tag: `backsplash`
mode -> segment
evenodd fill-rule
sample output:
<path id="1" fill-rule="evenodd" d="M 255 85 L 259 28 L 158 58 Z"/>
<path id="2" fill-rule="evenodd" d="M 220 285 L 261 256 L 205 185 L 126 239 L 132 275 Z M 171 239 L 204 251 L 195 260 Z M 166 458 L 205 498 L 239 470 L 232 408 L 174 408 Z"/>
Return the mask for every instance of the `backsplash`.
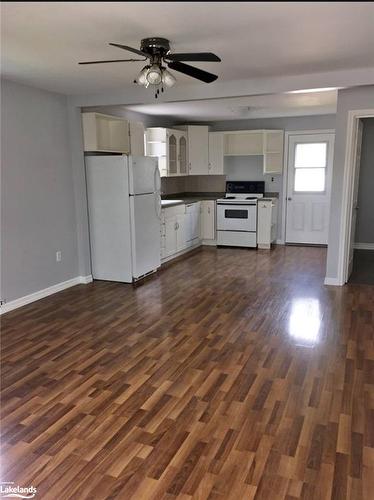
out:
<path id="1" fill-rule="evenodd" d="M 263 175 L 263 156 L 229 156 L 225 158 L 225 171 L 227 180 L 254 181 L 265 181 L 265 192 L 282 192 L 282 175 Z"/>
<path id="2" fill-rule="evenodd" d="M 195 192 L 193 193 L 203 192 L 207 193 L 212 192 L 225 192 L 226 175 L 200 175 L 198 176 L 165 177 L 161 178 L 161 191 L 164 195 L 187 192 Z"/>

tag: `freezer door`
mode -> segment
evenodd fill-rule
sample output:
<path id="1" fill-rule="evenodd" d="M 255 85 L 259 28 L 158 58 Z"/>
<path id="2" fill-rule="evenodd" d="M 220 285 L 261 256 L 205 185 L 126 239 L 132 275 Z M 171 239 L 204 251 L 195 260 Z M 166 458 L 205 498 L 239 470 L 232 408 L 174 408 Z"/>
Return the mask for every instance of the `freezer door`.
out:
<path id="1" fill-rule="evenodd" d="M 128 186 L 127 162 L 120 156 L 93 156 L 85 158 L 90 237 L 92 271 L 93 279 L 127 282 L 132 283 L 132 263 L 130 213 Z"/>
<path id="2" fill-rule="evenodd" d="M 158 163 L 157 158 L 145 157 L 139 157 L 129 156 L 129 190 L 132 195 L 153 193 L 160 190 Z"/>
<path id="3" fill-rule="evenodd" d="M 160 217 L 160 198 L 157 192 L 156 193 L 130 196 L 130 203 L 132 235 L 132 249 L 133 277 L 136 279 L 160 267 L 160 226 L 161 222 Z"/>

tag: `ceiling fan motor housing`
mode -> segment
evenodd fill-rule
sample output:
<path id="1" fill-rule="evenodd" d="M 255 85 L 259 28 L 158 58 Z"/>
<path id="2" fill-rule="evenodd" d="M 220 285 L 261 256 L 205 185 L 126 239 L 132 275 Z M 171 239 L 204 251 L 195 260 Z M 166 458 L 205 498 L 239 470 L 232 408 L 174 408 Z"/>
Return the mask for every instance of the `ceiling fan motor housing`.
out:
<path id="1" fill-rule="evenodd" d="M 152 38 L 145 38 L 141 40 L 141 45 L 140 50 L 152 56 L 156 56 L 163 57 L 170 51 L 170 45 L 169 40 L 164 38 L 154 37 Z"/>

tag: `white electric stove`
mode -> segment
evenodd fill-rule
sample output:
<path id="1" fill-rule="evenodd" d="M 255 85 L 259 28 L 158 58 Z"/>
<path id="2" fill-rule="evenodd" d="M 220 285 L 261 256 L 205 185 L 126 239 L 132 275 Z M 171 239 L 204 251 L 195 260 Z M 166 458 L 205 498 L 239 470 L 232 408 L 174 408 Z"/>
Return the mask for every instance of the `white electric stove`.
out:
<path id="1" fill-rule="evenodd" d="M 217 244 L 221 245 L 247 247 L 257 247 L 257 201 L 264 196 L 265 185 L 264 181 L 228 181 L 226 184 L 226 197 L 217 200 Z"/>

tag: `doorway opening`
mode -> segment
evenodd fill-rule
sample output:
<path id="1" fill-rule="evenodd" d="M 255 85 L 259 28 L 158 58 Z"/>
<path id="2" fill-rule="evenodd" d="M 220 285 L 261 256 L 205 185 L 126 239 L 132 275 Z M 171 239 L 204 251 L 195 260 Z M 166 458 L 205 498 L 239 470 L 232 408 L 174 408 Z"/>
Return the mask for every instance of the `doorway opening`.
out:
<path id="1" fill-rule="evenodd" d="M 365 284 L 374 285 L 374 170 L 374 118 L 359 118 L 357 126 L 357 133 L 355 163 L 355 178 L 353 194 L 352 213 L 352 224 L 350 248 L 348 268 L 348 282 L 356 284 Z"/>

